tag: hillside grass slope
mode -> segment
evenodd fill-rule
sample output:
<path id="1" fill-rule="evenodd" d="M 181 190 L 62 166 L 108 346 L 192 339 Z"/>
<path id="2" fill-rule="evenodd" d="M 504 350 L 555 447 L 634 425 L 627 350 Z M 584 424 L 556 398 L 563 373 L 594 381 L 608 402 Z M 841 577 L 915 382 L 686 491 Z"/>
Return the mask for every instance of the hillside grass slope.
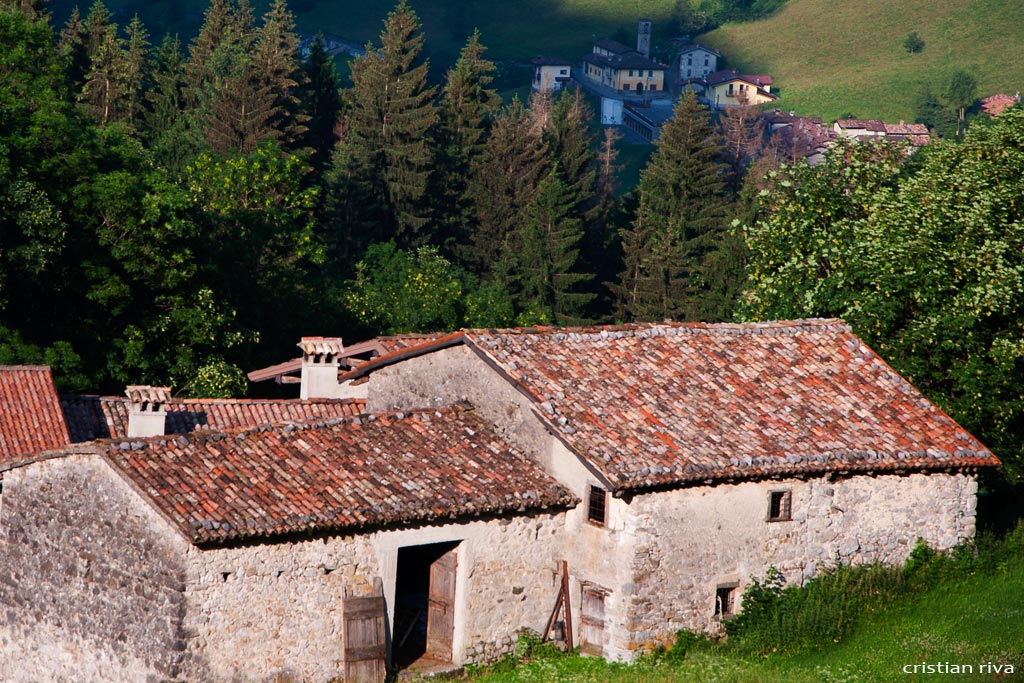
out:
<path id="1" fill-rule="evenodd" d="M 699 39 L 723 52 L 731 67 L 747 72 L 770 74 L 782 92 L 778 107 L 809 116 L 820 116 L 829 121 L 851 113 L 858 118 L 881 118 L 888 121 L 914 120 L 916 99 L 924 87 L 942 95 L 954 70 L 962 68 L 976 77 L 979 98 L 1002 91 L 1011 94 L 1024 89 L 1024 3 L 1017 0 L 865 0 L 854 3 L 839 3 L 828 0 L 790 0 L 782 10 L 764 21 L 727 25 Z M 913 30 L 926 42 L 923 51 L 910 55 L 902 45 Z"/>

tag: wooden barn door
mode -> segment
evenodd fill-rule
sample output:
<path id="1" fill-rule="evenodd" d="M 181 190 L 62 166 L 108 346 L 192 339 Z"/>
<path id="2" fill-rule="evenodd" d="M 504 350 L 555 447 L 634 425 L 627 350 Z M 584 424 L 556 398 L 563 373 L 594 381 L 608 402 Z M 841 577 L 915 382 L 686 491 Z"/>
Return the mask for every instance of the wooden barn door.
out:
<path id="1" fill-rule="evenodd" d="M 447 661 L 451 661 L 453 649 L 454 619 L 457 557 L 454 547 L 432 563 L 430 570 L 426 654 Z"/>
<path id="2" fill-rule="evenodd" d="M 604 619 L 605 613 L 605 592 L 584 586 L 581 597 L 581 610 L 580 649 L 581 653 L 601 657 L 603 653 Z"/>
<path id="3" fill-rule="evenodd" d="M 369 597 L 344 597 L 342 604 L 344 656 L 344 678 L 347 683 L 384 683 L 386 673 L 385 610 L 382 583 L 379 578 L 374 581 L 374 594 Z"/>

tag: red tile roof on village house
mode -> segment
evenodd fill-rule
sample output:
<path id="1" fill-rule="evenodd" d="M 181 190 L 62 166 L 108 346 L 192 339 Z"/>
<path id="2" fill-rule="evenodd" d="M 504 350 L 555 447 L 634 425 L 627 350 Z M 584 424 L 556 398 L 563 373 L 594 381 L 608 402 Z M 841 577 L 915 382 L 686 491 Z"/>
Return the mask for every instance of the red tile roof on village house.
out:
<path id="1" fill-rule="evenodd" d="M 0 462 L 20 454 L 60 448 L 71 444 L 49 366 L 0 366 Z"/>
<path id="2" fill-rule="evenodd" d="M 1019 93 L 1014 97 L 1004 93 L 999 93 L 981 99 L 981 107 L 984 112 L 990 116 L 997 116 L 1003 113 L 1006 109 L 1015 105 L 1020 102 Z"/>
<path id="3" fill-rule="evenodd" d="M 266 399 L 184 399 L 165 402 L 167 413 L 165 428 L 166 434 L 186 434 L 197 430 L 228 431 L 268 424 L 311 421 L 358 415 L 365 411 L 365 401 L 358 399 L 273 400 Z M 60 400 L 72 442 L 76 443 L 101 438 L 117 438 L 127 436 L 129 402 L 126 397 L 113 397 L 62 395 Z"/>
<path id="4" fill-rule="evenodd" d="M 772 85 L 772 77 L 769 75 L 760 75 L 742 74 L 733 69 L 716 71 L 707 75 L 706 80 L 709 86 L 713 86 L 735 80 L 739 80 L 749 84 L 754 85 L 759 88 Z"/>
<path id="5" fill-rule="evenodd" d="M 96 449 L 194 543 L 221 543 L 252 538 L 454 519 L 485 514 L 576 505 L 578 500 L 520 452 L 505 443 L 491 425 L 466 408 L 454 407 L 440 410 L 366 416 L 299 425 L 266 427 L 230 434 L 202 433 L 186 436 L 96 442 L 78 449 Z"/>
<path id="6" fill-rule="evenodd" d="M 901 378 L 839 319 L 744 324 L 669 323 L 571 329 L 469 330 L 420 347 L 381 357 L 343 377 L 352 380 L 396 360 L 461 341 L 496 368 L 534 402 L 536 412 L 569 447 L 596 467 L 615 489 L 625 490 L 716 479 L 751 478 L 848 471 L 899 471 L 999 465 L 999 461 L 983 445 Z"/>

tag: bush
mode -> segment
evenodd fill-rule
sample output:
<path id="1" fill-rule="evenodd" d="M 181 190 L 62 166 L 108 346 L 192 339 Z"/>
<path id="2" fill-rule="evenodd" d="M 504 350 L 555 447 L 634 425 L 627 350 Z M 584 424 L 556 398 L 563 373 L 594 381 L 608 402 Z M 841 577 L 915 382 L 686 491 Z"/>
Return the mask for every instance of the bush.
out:
<path id="1" fill-rule="evenodd" d="M 903 45 L 907 52 L 913 54 L 923 51 L 926 42 L 915 32 L 911 32 L 904 41 Z"/>

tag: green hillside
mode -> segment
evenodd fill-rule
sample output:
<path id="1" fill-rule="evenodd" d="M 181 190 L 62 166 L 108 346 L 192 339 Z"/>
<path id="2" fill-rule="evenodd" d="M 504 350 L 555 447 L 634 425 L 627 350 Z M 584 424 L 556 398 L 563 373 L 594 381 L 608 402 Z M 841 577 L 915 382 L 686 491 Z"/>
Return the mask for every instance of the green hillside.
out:
<path id="1" fill-rule="evenodd" d="M 914 101 L 923 87 L 941 94 L 955 69 L 964 68 L 977 78 L 979 97 L 999 92 L 1013 93 L 1024 88 L 1024 4 L 1018 0 L 864 0 L 854 3 L 839 3 L 828 0 L 791 0 L 775 16 L 760 22 L 729 25 L 704 36 L 700 40 L 721 50 L 733 68 L 772 75 L 782 92 L 779 106 L 803 114 L 832 119 L 851 113 L 860 118 L 881 118 L 892 121 L 914 118 Z M 910 54 L 902 46 L 909 32 L 916 31 L 926 44 L 922 53 Z"/>

